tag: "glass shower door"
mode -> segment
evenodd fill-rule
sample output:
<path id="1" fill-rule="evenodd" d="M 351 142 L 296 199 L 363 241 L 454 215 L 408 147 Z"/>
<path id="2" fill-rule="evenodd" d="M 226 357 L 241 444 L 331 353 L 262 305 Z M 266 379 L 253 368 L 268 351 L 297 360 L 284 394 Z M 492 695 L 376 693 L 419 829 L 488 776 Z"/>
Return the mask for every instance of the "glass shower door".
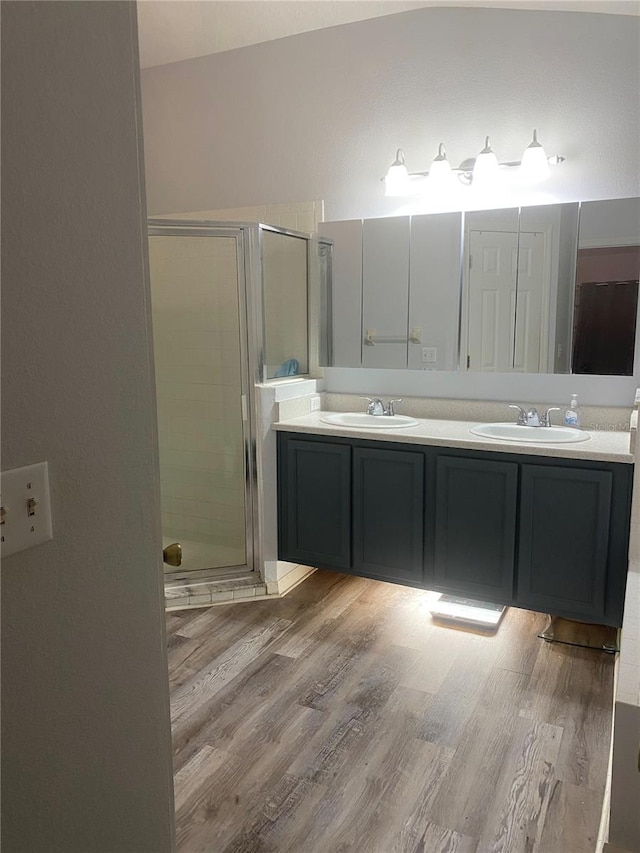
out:
<path id="1" fill-rule="evenodd" d="M 182 564 L 179 570 L 164 567 L 176 575 L 221 568 L 246 567 L 251 562 L 250 507 L 245 449 L 247 376 L 246 357 L 246 318 L 240 231 L 224 237 L 202 230 L 151 228 L 149 234 L 151 294 L 157 393 L 163 546 L 178 540 L 182 546 Z"/>

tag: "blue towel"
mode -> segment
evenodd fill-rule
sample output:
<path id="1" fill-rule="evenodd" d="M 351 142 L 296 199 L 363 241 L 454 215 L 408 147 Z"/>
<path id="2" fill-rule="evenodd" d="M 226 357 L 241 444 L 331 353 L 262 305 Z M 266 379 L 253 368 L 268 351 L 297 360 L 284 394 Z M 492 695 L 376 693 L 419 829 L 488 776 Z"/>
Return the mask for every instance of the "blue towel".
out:
<path id="1" fill-rule="evenodd" d="M 275 373 L 274 378 L 297 375 L 299 368 L 299 363 L 294 357 L 284 362 Z"/>

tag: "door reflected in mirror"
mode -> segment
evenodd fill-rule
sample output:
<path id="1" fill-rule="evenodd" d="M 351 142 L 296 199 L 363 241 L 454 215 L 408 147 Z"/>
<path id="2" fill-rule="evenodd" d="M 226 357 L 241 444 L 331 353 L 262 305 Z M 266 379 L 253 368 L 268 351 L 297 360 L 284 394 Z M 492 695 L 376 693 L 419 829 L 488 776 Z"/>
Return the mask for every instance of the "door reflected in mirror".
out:
<path id="1" fill-rule="evenodd" d="M 463 279 L 462 314 L 463 339 L 460 367 L 469 371 L 539 373 L 568 372 L 579 203 L 571 203 L 527 208 L 471 212 L 465 217 L 465 275 Z"/>
<path id="2" fill-rule="evenodd" d="M 461 368 L 472 371 L 507 372 L 512 370 L 514 362 L 515 320 L 518 244 L 518 208 L 500 210 L 471 212 L 465 216 L 465 256 L 462 303 Z"/>
<path id="3" fill-rule="evenodd" d="M 582 374 L 619 375 L 626 376 L 633 375 L 636 334 L 636 321 L 638 302 L 638 281 L 640 277 L 640 198 L 587 202 L 582 205 L 576 271 L 575 305 L 573 331 L 572 372 Z"/>

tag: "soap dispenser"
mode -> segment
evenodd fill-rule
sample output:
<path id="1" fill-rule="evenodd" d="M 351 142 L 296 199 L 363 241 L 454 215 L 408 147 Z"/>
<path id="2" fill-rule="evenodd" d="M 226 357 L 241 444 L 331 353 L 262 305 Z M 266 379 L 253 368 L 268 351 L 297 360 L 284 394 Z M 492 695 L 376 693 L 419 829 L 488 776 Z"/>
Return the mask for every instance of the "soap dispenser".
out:
<path id="1" fill-rule="evenodd" d="M 565 413 L 564 420 L 564 424 L 569 427 L 578 428 L 580 427 L 580 411 L 579 411 L 577 394 L 572 394 L 571 399 L 570 406 Z"/>

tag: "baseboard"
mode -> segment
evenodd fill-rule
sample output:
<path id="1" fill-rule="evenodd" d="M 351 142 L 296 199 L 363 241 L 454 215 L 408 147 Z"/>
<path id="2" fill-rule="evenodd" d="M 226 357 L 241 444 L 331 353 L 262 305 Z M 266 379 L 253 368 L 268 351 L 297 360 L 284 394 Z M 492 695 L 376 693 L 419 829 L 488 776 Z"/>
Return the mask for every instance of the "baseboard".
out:
<path id="1" fill-rule="evenodd" d="M 285 575 L 274 581 L 267 582 L 267 597 L 282 597 L 289 593 L 310 575 L 317 570 L 312 567 L 301 565 L 294 565 Z"/>

